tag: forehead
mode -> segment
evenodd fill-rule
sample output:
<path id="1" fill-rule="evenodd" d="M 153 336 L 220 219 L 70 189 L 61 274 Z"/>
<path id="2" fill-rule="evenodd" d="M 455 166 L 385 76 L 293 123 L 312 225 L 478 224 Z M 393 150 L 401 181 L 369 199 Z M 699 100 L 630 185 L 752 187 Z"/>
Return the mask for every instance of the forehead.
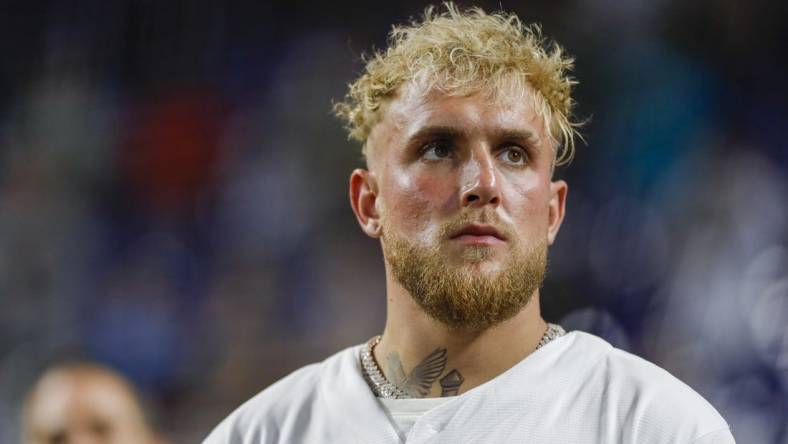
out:
<path id="1" fill-rule="evenodd" d="M 374 145 L 390 146 L 398 141 L 404 140 L 426 127 L 441 127 L 454 128 L 465 133 L 487 134 L 513 132 L 526 132 L 532 134 L 540 145 L 550 146 L 543 118 L 536 109 L 532 90 L 526 85 L 509 87 L 504 94 L 485 90 L 462 93 L 448 93 L 436 88 L 428 88 L 412 83 L 403 86 L 396 96 L 382 108 L 382 118 L 370 134 L 370 142 Z"/>
<path id="2" fill-rule="evenodd" d="M 31 426 L 39 430 L 55 430 L 65 428 L 69 422 L 92 420 L 116 421 L 121 418 L 131 418 L 135 413 L 135 405 L 131 396 L 123 385 L 109 377 L 91 375 L 71 374 L 56 374 L 46 377 L 38 389 L 29 413 Z"/>

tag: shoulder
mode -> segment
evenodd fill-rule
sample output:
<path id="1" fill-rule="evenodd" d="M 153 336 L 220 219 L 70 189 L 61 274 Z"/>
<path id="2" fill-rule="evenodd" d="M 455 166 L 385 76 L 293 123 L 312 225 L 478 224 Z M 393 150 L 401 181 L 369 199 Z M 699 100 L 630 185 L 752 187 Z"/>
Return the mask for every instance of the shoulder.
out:
<path id="1" fill-rule="evenodd" d="M 300 410 L 314 398 L 317 389 L 321 364 L 316 363 L 300 368 L 267 388 L 241 405 L 219 424 L 206 439 L 203 444 L 277 442 L 280 431 L 279 427 L 292 412 Z"/>
<path id="2" fill-rule="evenodd" d="M 639 437 L 638 442 L 649 442 L 646 438 L 650 436 L 662 436 L 666 433 L 670 433 L 687 442 L 712 433 L 728 430 L 728 425 L 714 407 L 693 389 L 667 371 L 644 359 L 628 352 L 611 346 L 602 339 L 586 333 L 578 332 L 578 345 L 592 346 L 605 351 L 591 370 L 591 376 L 595 381 L 609 412 L 614 414 L 624 430 L 633 430 L 633 437 Z"/>
<path id="3" fill-rule="evenodd" d="M 347 364 L 358 352 L 358 345 L 341 351 L 321 362 L 308 365 L 297 370 L 263 390 L 240 406 L 219 424 L 202 444 L 277 442 L 282 438 L 283 427 L 299 424 L 306 420 L 319 401 L 321 384 L 325 378 L 336 372 L 337 368 Z"/>

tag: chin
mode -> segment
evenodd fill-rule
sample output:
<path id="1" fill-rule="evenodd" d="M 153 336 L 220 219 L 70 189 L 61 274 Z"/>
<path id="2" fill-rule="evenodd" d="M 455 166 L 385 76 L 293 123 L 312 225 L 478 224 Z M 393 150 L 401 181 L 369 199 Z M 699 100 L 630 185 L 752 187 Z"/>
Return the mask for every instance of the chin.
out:
<path id="1" fill-rule="evenodd" d="M 499 261 L 489 257 L 482 258 L 478 257 L 473 257 L 471 258 L 463 258 L 458 265 L 458 268 L 469 273 L 494 275 L 499 274 L 504 267 L 502 265 Z"/>
<path id="2" fill-rule="evenodd" d="M 464 264 L 480 265 L 489 264 L 495 264 L 499 262 L 498 253 L 496 249 L 486 246 L 464 246 L 459 252 L 455 253 L 455 263 Z"/>

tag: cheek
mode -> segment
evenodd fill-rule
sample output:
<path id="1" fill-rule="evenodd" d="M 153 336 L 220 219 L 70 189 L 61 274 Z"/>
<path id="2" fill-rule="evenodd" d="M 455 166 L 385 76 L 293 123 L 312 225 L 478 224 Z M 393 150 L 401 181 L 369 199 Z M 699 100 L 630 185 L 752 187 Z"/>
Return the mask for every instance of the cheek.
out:
<path id="1" fill-rule="evenodd" d="M 508 193 L 509 211 L 517 230 L 524 234 L 529 234 L 534 232 L 538 233 L 546 230 L 549 218 L 549 184 L 536 175 L 529 175 L 522 180 L 514 182 L 508 188 Z"/>
<path id="2" fill-rule="evenodd" d="M 449 181 L 444 178 L 436 178 L 432 176 L 415 174 L 400 171 L 388 175 L 381 193 L 386 218 L 390 225 L 401 234 L 414 238 L 429 239 L 437 228 L 435 221 L 441 221 L 441 215 L 446 211 L 446 205 L 449 200 L 447 196 L 451 194 L 451 187 L 447 185 Z"/>

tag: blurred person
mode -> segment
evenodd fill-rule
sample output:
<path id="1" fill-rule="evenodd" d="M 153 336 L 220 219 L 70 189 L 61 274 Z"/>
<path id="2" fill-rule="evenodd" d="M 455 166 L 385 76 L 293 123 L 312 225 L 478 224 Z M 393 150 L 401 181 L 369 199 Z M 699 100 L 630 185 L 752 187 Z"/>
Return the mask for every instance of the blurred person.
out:
<path id="1" fill-rule="evenodd" d="M 111 369 L 92 363 L 73 363 L 53 367 L 45 372 L 36 382 L 28 395 L 23 411 L 23 444 L 85 444 L 89 443 L 136 444 L 160 444 L 164 442 L 154 432 L 146 420 L 139 398 L 129 381 Z"/>
<path id="2" fill-rule="evenodd" d="M 351 137 L 362 143 L 367 169 L 353 170 L 349 182 L 351 207 L 364 234 L 380 240 L 385 264 L 387 317 L 383 334 L 295 372 L 263 391 L 232 413 L 203 441 L 207 444 L 347 442 L 372 443 L 424 442 L 647 443 L 733 443 L 728 424 L 706 400 L 667 372 L 592 335 L 545 322 L 540 313 L 539 289 L 545 273 L 548 247 L 553 244 L 563 220 L 568 187 L 564 180 L 553 180 L 554 168 L 571 160 L 578 124 L 573 119 L 571 61 L 558 45 L 546 45 L 538 26 L 524 26 L 516 16 L 504 13 L 488 14 L 479 9 L 460 10 L 449 2 L 442 13 L 428 8 L 422 21 L 394 28 L 387 48 L 368 57 L 365 72 L 351 85 L 345 101 L 334 108 L 346 121 Z"/>

